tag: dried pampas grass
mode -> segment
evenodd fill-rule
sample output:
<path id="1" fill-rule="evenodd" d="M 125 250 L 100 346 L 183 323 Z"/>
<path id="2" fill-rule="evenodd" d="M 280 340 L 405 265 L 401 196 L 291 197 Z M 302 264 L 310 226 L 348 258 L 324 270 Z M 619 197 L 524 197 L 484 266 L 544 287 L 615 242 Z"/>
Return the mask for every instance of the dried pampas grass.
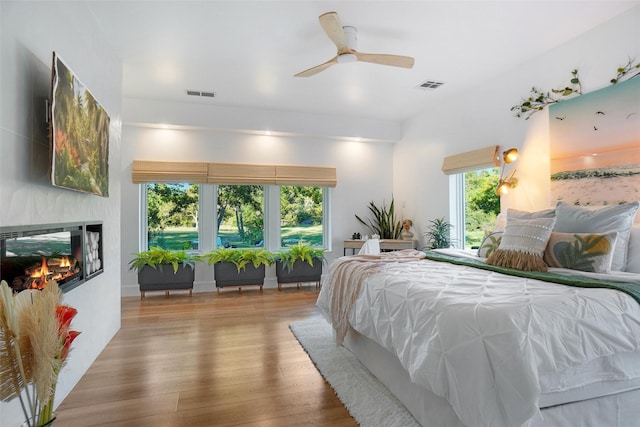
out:
<path id="1" fill-rule="evenodd" d="M 55 391 L 57 376 L 62 363 L 59 357 L 63 344 L 59 336 L 59 324 L 56 309 L 63 298 L 56 281 L 50 281 L 42 291 L 30 290 L 23 291 L 14 296 L 6 281 L 1 281 L 0 286 L 0 399 L 6 402 L 18 397 L 24 413 L 30 419 L 35 420 L 41 409 L 48 406 Z M 50 420 L 51 414 L 47 412 L 45 420 Z"/>
<path id="2" fill-rule="evenodd" d="M 21 332 L 20 337 L 20 351 L 30 351 L 30 354 L 23 354 L 23 361 L 28 381 L 36 385 L 36 392 L 39 401 L 44 402 L 50 399 L 54 391 L 58 373 L 62 363 L 57 357 L 61 347 L 58 331 L 59 324 L 56 315 L 56 308 L 60 303 L 62 295 L 56 282 L 52 281 L 41 291 L 22 291 L 16 297 L 16 305 Z"/>

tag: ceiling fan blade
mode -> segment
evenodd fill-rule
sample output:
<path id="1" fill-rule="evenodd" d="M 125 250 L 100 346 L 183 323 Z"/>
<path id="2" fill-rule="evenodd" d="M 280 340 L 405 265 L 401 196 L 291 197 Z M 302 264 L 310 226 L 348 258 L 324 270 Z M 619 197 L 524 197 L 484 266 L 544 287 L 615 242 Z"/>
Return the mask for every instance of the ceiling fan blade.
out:
<path id="1" fill-rule="evenodd" d="M 347 42 L 343 27 L 339 18 L 337 12 L 327 12 L 319 16 L 320 23 L 326 34 L 336 46 L 338 51 L 338 54 L 350 52 Z"/>
<path id="2" fill-rule="evenodd" d="M 328 61 L 324 63 L 295 74 L 294 77 L 309 77 L 314 75 L 324 70 L 337 63 L 337 54 L 335 57 Z"/>
<path id="3" fill-rule="evenodd" d="M 395 55 L 385 54 L 373 54 L 357 52 L 353 52 L 356 56 L 358 61 L 373 63 L 382 65 L 386 65 L 405 68 L 412 68 L 414 64 L 414 58 L 406 56 Z"/>

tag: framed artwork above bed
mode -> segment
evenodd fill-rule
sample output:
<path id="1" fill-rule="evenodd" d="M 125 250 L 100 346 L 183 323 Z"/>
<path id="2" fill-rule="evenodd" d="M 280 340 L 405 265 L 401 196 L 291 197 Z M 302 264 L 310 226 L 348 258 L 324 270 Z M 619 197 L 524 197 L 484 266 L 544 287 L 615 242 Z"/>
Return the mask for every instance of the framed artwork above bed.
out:
<path id="1" fill-rule="evenodd" d="M 553 206 L 558 201 L 563 201 L 569 204 L 583 206 L 598 206 L 615 205 L 640 199 L 640 77 L 632 79 L 561 102 L 549 106 L 550 123 L 551 199 Z"/>

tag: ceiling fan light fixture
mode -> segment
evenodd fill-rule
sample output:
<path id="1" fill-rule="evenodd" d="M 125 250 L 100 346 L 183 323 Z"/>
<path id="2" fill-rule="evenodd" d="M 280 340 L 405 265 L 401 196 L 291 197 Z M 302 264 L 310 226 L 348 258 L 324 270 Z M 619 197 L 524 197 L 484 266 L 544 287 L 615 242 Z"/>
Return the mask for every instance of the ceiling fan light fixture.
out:
<path id="1" fill-rule="evenodd" d="M 348 63 L 356 62 L 358 57 L 354 54 L 350 53 L 344 53 L 337 56 L 337 62 L 341 64 Z"/>
<path id="2" fill-rule="evenodd" d="M 343 26 L 336 12 L 328 12 L 319 16 L 320 25 L 328 37 L 337 48 L 337 55 L 328 61 L 316 66 L 295 74 L 294 77 L 309 77 L 327 69 L 336 64 L 348 63 L 357 61 L 404 68 L 412 68 L 414 64 L 414 58 L 405 56 L 386 54 L 367 53 L 359 52 L 357 48 L 357 28 L 350 26 Z"/>

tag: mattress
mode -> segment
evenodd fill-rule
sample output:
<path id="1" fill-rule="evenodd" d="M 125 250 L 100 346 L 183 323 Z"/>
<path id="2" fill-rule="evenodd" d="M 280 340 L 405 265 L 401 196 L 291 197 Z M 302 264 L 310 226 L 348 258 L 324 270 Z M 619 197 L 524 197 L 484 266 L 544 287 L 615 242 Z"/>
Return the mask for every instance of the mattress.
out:
<path id="1" fill-rule="evenodd" d="M 576 288 L 445 263 L 424 260 L 404 263 L 385 263 L 364 279 L 349 314 L 349 322 L 352 328 L 392 354 L 407 373 L 412 383 L 447 401 L 459 420 L 466 426 L 518 426 L 541 419 L 540 408 L 558 405 L 635 389 L 640 385 L 640 305 L 630 296 L 616 290 Z M 331 283 L 325 283 L 318 298 L 318 306 L 331 320 Z"/>
<path id="2" fill-rule="evenodd" d="M 378 378 L 399 400 L 422 427 L 464 427 L 447 400 L 412 382 L 408 374 L 395 356 L 371 340 L 351 329 L 343 345 L 352 352 L 370 372 Z M 565 427 L 569 426 L 592 427 L 638 427 L 640 418 L 640 387 L 629 391 L 613 394 L 607 394 L 600 397 L 543 408 L 538 419 L 527 422 L 526 427 Z"/>

